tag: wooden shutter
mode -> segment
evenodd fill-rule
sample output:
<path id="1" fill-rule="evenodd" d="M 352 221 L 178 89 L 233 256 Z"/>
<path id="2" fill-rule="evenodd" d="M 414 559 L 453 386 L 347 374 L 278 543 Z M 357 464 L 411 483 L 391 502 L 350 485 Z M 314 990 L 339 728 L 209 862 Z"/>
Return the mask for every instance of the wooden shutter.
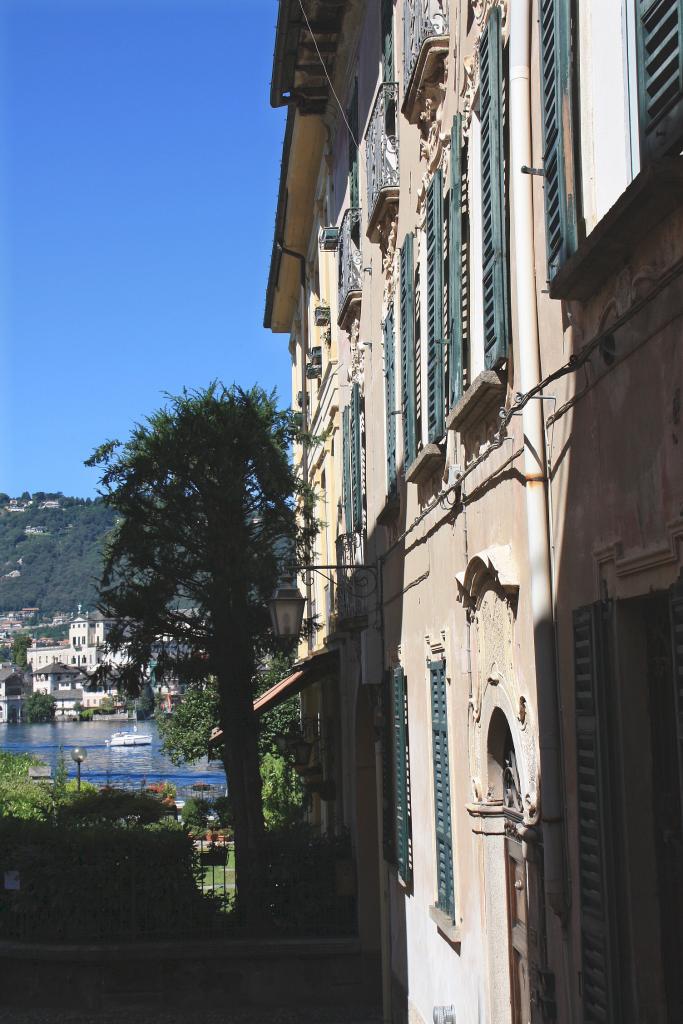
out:
<path id="1" fill-rule="evenodd" d="M 683 141 L 683 0 L 636 0 L 636 27 L 638 62 L 640 137 L 643 161 L 669 154 L 679 155 Z"/>
<path id="2" fill-rule="evenodd" d="M 393 696 L 394 730 L 394 754 L 396 797 L 395 803 L 396 815 L 396 841 L 397 863 L 400 875 L 404 882 L 409 883 L 412 877 L 411 826 L 410 815 L 410 783 L 408 733 L 408 713 L 406 680 L 403 668 L 399 666 L 394 669 L 394 692 Z"/>
<path id="3" fill-rule="evenodd" d="M 401 272 L 400 276 L 402 389 L 402 415 L 404 458 L 404 468 L 407 468 L 416 456 L 416 411 L 414 329 L 415 325 L 414 306 L 413 236 L 408 234 L 405 239 L 401 252 Z"/>
<path id="4" fill-rule="evenodd" d="M 680 796 L 680 806 L 683 811 L 683 579 L 671 590 L 671 610 L 673 667 L 674 711 L 676 718 Z"/>
<path id="5" fill-rule="evenodd" d="M 577 246 L 577 219 L 575 195 L 572 124 L 571 53 L 571 23 L 570 0 L 541 0 L 540 10 L 541 66 L 541 100 L 542 112 L 545 221 L 548 281 L 552 279 Z"/>
<path id="6" fill-rule="evenodd" d="M 384 355 L 385 367 L 385 400 L 386 434 L 387 491 L 390 498 L 397 493 L 397 462 L 396 439 L 397 432 L 396 415 L 397 410 L 396 403 L 396 365 L 394 315 L 393 301 L 388 310 L 383 326 Z"/>
<path id="7" fill-rule="evenodd" d="M 346 533 L 350 534 L 353 530 L 351 476 L 351 442 L 350 419 L 350 409 L 348 405 L 342 411 L 342 463 L 344 516 Z"/>
<path id="8" fill-rule="evenodd" d="M 574 643 L 575 705 L 579 874 L 582 951 L 582 991 L 585 1022 L 618 1021 L 620 1017 L 616 1003 L 617 991 L 613 982 L 616 960 L 614 950 L 617 932 L 610 917 L 613 911 L 608 876 L 612 864 L 610 814 L 612 804 L 606 744 L 606 639 L 602 605 L 598 604 L 575 611 L 573 618 Z"/>
<path id="9" fill-rule="evenodd" d="M 357 532 L 361 531 L 363 527 L 363 501 L 362 456 L 361 419 L 361 406 L 360 387 L 358 383 L 353 383 L 351 394 L 351 466 L 352 500 L 352 516 L 353 530 Z"/>
<path id="10" fill-rule="evenodd" d="M 440 440 L 444 432 L 444 369 L 445 365 L 443 327 L 443 199 L 441 170 L 437 170 L 433 176 L 427 192 L 426 209 L 427 283 L 427 399 L 428 438 L 431 443 Z"/>
<path id="11" fill-rule="evenodd" d="M 449 408 L 455 405 L 462 395 L 463 349 L 462 309 L 463 287 L 463 247 L 462 214 L 463 189 L 462 174 L 462 116 L 458 113 L 453 120 L 451 139 L 451 157 L 448 232 L 448 400 Z"/>
<path id="12" fill-rule="evenodd" d="M 381 0 L 381 23 L 382 45 L 382 69 L 384 82 L 394 82 L 394 57 L 393 34 L 393 0 Z"/>
<path id="13" fill-rule="evenodd" d="M 383 674 L 382 697 L 382 741 L 383 817 L 383 854 L 386 862 L 396 864 L 396 820 L 395 754 L 393 702 L 393 672 L 388 668 Z"/>
<path id="14" fill-rule="evenodd" d="M 447 714 L 447 694 L 445 662 L 441 660 L 429 663 L 431 690 L 432 714 L 432 744 L 433 762 L 437 881 L 438 886 L 437 907 L 453 919 L 455 915 L 454 900 L 452 837 Z"/>
<path id="15" fill-rule="evenodd" d="M 484 335 L 485 364 L 487 369 L 496 367 L 507 358 L 509 329 L 508 322 L 507 265 L 503 105 L 502 40 L 500 7 L 492 8 L 480 41 L 481 153 Z"/>

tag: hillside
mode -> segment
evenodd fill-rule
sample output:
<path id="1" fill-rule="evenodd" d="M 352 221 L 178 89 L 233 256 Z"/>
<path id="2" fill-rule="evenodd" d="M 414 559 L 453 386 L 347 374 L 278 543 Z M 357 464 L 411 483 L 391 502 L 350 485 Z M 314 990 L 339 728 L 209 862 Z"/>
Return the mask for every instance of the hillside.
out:
<path id="1" fill-rule="evenodd" d="M 101 571 L 102 540 L 115 523 L 115 513 L 98 500 L 73 498 L 39 493 L 33 496 L 31 505 L 26 502 L 27 494 L 11 503 L 24 511 L 11 511 L 5 495 L 0 496 L 0 613 L 27 607 L 40 607 L 41 615 L 75 611 L 79 603 L 90 609 L 97 603 L 95 582 Z M 59 502 L 59 508 L 43 507 L 52 498 L 52 504 Z"/>

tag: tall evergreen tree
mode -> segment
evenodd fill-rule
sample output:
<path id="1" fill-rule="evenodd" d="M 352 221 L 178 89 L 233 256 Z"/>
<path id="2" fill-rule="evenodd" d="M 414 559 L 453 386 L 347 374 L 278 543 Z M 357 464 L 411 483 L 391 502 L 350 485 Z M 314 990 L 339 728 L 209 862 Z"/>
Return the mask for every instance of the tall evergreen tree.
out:
<path id="1" fill-rule="evenodd" d="M 220 723 L 225 737 L 224 758 L 233 806 L 238 904 L 246 918 L 253 919 L 258 912 L 261 879 L 263 820 L 258 752 L 258 723 L 252 707 L 258 665 L 272 644 L 267 605 L 279 575 L 277 551 L 282 549 L 282 538 L 289 538 L 300 551 L 307 549 L 314 527 L 299 527 L 296 512 L 297 501 L 310 509 L 310 496 L 291 465 L 290 451 L 297 432 L 291 413 L 278 411 L 274 397 L 257 388 L 247 391 L 214 383 L 209 388 L 168 397 L 167 405 L 136 426 L 127 442 L 107 442 L 95 451 L 87 465 L 102 467 L 101 494 L 120 517 L 107 550 L 100 591 L 102 612 L 118 621 L 109 638 L 114 649 L 126 649 L 128 659 L 122 677 L 128 692 L 137 693 L 154 645 L 163 640 L 163 651 L 156 657 L 160 672 L 170 669 L 188 681 L 214 676 L 218 683 Z"/>

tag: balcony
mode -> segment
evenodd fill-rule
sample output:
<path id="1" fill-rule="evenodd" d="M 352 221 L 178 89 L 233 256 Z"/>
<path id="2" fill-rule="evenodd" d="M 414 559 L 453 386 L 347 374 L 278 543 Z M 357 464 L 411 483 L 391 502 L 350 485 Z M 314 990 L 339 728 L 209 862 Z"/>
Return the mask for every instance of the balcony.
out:
<path id="1" fill-rule="evenodd" d="M 340 535 L 336 541 L 336 557 L 337 567 L 334 597 L 334 613 L 336 628 L 342 630 L 364 629 L 367 625 L 369 612 L 375 607 L 377 600 L 377 578 L 373 571 L 362 566 L 363 549 L 362 538 L 359 533 Z"/>
<path id="2" fill-rule="evenodd" d="M 383 83 L 379 88 L 374 104 L 365 138 L 366 146 L 366 168 L 368 220 L 367 235 L 373 241 L 377 240 L 377 231 L 389 206 L 398 202 L 399 190 L 398 142 L 396 124 L 398 89 L 397 83 Z"/>
<path id="3" fill-rule="evenodd" d="M 404 11 L 403 74 L 404 97 L 402 110 L 410 123 L 417 123 L 420 113 L 418 99 L 424 82 L 432 77 L 448 53 L 449 34 L 448 7 L 447 0 L 406 0 Z"/>
<path id="4" fill-rule="evenodd" d="M 343 328 L 347 325 L 356 306 L 360 303 L 362 286 L 360 239 L 361 209 L 355 208 L 346 210 L 342 219 L 339 232 L 338 253 L 338 325 Z"/>

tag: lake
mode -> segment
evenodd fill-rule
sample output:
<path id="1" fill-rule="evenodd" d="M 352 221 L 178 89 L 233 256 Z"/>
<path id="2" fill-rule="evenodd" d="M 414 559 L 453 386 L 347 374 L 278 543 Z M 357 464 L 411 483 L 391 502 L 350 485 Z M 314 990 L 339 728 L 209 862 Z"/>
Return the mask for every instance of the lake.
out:
<path id="1" fill-rule="evenodd" d="M 174 783 L 183 794 L 199 783 L 205 783 L 218 788 L 213 792 L 224 791 L 226 781 L 222 762 L 203 759 L 192 765 L 175 766 L 161 750 L 161 743 L 154 721 L 137 722 L 138 732 L 152 734 L 152 745 L 137 747 L 108 747 L 105 742 L 114 731 L 126 731 L 133 728 L 133 723 L 119 720 L 99 720 L 90 722 L 58 722 L 46 724 L 0 724 L 0 749 L 14 753 L 31 753 L 55 769 L 60 751 L 63 750 L 70 778 L 76 776 L 76 766 L 70 755 L 75 746 L 86 747 L 87 757 L 82 766 L 82 779 L 97 784 L 141 788 L 151 783 L 167 781 Z"/>

